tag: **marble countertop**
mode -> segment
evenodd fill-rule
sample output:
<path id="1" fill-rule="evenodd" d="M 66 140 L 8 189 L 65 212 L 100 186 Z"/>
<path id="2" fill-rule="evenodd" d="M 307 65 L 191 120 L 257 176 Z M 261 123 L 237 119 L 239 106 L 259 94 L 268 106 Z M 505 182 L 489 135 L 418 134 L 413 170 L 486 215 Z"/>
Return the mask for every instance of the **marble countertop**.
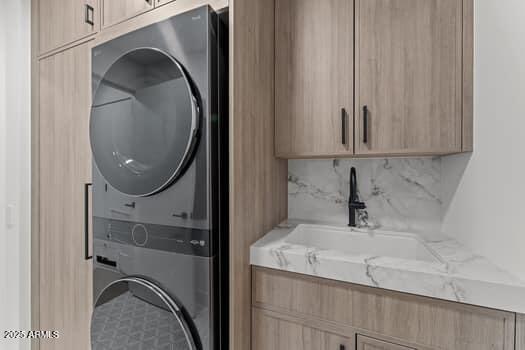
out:
<path id="1" fill-rule="evenodd" d="M 525 282 L 498 267 L 483 257 L 472 253 L 458 242 L 441 234 L 417 234 L 418 239 L 442 261 L 420 261 L 362 254 L 347 254 L 334 250 L 321 250 L 317 248 L 287 242 L 287 237 L 300 222 L 284 222 L 251 246 L 250 253 L 251 265 L 282 270 L 341 281 L 469 304 L 520 313 L 525 313 Z M 383 231 L 373 231 L 379 233 L 388 234 Z"/>

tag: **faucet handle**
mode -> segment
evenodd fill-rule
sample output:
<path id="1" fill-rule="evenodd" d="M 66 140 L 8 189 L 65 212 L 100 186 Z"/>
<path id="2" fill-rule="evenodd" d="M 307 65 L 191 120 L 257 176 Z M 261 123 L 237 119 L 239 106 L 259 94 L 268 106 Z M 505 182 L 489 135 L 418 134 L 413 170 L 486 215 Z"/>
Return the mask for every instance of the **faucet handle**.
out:
<path id="1" fill-rule="evenodd" d="M 349 208 L 354 209 L 366 209 L 366 204 L 363 202 L 355 201 L 357 202 L 351 202 L 348 204 Z"/>

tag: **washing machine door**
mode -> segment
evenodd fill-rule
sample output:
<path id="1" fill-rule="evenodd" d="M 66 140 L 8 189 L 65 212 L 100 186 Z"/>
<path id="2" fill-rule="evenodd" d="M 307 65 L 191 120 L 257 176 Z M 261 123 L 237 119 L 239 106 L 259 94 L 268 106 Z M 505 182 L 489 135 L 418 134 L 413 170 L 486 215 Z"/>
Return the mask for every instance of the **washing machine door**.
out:
<path id="1" fill-rule="evenodd" d="M 113 282 L 102 291 L 96 302 L 92 317 L 91 332 L 91 342 L 93 350 L 109 350 L 126 349 L 149 350 L 165 349 L 176 350 L 196 350 L 199 343 L 193 336 L 192 329 L 183 312 L 175 300 L 155 284 L 145 279 L 134 277 L 128 277 Z"/>
<path id="2" fill-rule="evenodd" d="M 165 52 L 150 48 L 139 48 L 126 53 L 113 62 L 102 77 L 95 79 L 98 83 L 94 95 L 90 121 L 90 138 L 94 160 L 100 172 L 107 182 L 120 192 L 132 196 L 148 196 L 163 190 L 180 176 L 189 162 L 197 141 L 199 126 L 199 107 L 195 91 L 186 72 L 179 62 Z"/>

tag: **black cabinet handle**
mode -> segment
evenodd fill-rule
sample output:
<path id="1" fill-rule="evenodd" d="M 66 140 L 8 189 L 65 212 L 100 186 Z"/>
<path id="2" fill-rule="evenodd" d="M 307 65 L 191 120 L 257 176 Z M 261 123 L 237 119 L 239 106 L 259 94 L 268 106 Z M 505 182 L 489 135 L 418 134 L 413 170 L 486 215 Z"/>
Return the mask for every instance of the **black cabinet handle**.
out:
<path id="1" fill-rule="evenodd" d="M 339 350 L 345 350 L 346 349 L 345 345 L 342 345 L 341 343 L 340 348 Z"/>
<path id="2" fill-rule="evenodd" d="M 86 4 L 85 13 L 85 22 L 93 26 L 94 24 L 94 8 L 88 4 Z"/>
<path id="3" fill-rule="evenodd" d="M 341 111 L 341 141 L 343 145 L 345 145 L 347 144 L 346 135 L 346 112 L 345 108 L 342 108 Z"/>
<path id="4" fill-rule="evenodd" d="M 93 256 L 89 255 L 89 225 L 90 213 L 89 206 L 90 208 L 89 193 L 89 188 L 93 185 L 90 183 L 86 183 L 84 186 L 84 244 L 84 256 L 85 260 L 89 260 L 93 258 Z"/>
<path id="5" fill-rule="evenodd" d="M 368 107 L 365 105 L 363 108 L 363 143 L 365 143 L 365 145 L 368 141 Z"/>

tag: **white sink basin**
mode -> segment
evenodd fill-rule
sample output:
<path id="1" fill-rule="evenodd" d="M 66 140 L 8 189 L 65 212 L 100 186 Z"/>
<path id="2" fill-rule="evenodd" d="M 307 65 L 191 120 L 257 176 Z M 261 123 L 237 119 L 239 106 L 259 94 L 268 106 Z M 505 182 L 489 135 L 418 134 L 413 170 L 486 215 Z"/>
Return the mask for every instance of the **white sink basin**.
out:
<path id="1" fill-rule="evenodd" d="M 430 250 L 416 235 L 405 233 L 377 232 L 376 231 L 370 232 L 363 230 L 338 227 L 300 224 L 288 236 L 285 240 L 287 243 L 307 246 L 325 250 L 339 251 L 345 254 L 379 256 L 430 262 L 441 262 L 437 255 Z"/>

